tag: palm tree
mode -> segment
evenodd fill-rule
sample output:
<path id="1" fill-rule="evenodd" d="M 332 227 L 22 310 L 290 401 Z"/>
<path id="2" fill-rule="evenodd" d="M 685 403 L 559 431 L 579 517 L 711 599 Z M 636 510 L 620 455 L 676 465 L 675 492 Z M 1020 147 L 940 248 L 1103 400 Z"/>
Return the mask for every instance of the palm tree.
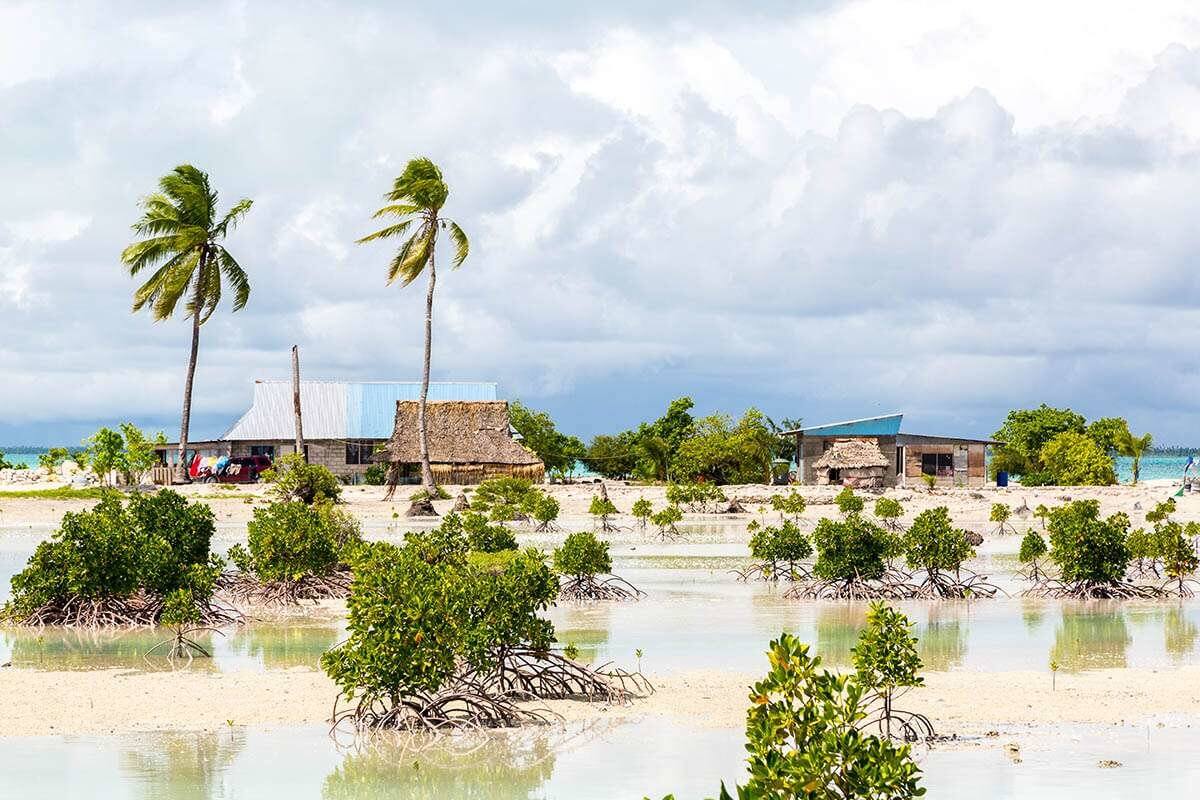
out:
<path id="1" fill-rule="evenodd" d="M 399 278 L 402 287 L 411 284 L 424 272 L 428 273 L 426 299 L 422 383 L 418 406 L 418 431 L 422 468 L 422 483 L 431 500 L 436 488 L 429 458 L 426 412 L 431 363 L 433 301 L 436 281 L 435 254 L 440 231 L 447 231 L 455 250 L 452 263 L 455 269 L 468 257 L 469 243 L 464 231 L 453 221 L 441 215 L 449 190 L 438 167 L 427 157 L 411 159 L 385 198 L 389 203 L 378 210 L 372 218 L 397 217 L 399 221 L 357 241 L 362 243 L 383 239 L 406 236 L 389 266 L 387 280 L 389 285 Z M 408 235 L 414 224 L 417 230 Z"/>
<path id="2" fill-rule="evenodd" d="M 1152 443 L 1152 435 L 1148 433 L 1136 438 L 1127 428 L 1119 432 L 1116 437 L 1116 448 L 1119 453 L 1132 458 L 1132 484 L 1138 484 L 1140 470 L 1140 458 L 1150 447 Z"/>
<path id="3" fill-rule="evenodd" d="M 241 199 L 221 217 L 217 212 L 217 193 L 211 188 L 208 175 L 192 165 L 182 164 L 160 179 L 159 190 L 139 202 L 144 214 L 133 226 L 134 232 L 143 238 L 124 249 L 120 258 L 132 277 L 147 268 L 156 268 L 152 275 L 134 292 L 133 313 L 145 307 L 150 309 L 156 322 L 171 318 L 181 298 L 187 297 L 186 312 L 192 323 L 191 347 L 185 383 L 179 443 L 178 479 L 187 482 L 186 452 L 188 441 L 193 383 L 197 361 L 200 327 L 212 314 L 221 300 L 223 277 L 234 290 L 234 311 L 241 310 L 249 300 L 250 288 L 246 273 L 220 242 L 251 208 L 252 200 Z"/>

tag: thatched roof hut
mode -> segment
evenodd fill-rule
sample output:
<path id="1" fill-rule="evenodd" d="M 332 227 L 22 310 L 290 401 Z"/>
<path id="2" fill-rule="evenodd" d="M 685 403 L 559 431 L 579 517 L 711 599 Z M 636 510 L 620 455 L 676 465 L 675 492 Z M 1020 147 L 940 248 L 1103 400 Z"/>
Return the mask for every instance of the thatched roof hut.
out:
<path id="1" fill-rule="evenodd" d="M 539 458 L 511 437 L 507 401 L 438 401 L 427 404 L 427 426 L 431 464 L 438 484 L 474 484 L 491 477 L 514 476 L 541 482 L 544 476 L 544 465 Z M 418 402 L 401 400 L 397 405 L 393 434 L 379 456 L 393 465 L 395 474 L 410 465 L 419 465 L 421 460 L 417 420 Z"/>
<path id="2" fill-rule="evenodd" d="M 868 439 L 845 439 L 837 441 L 812 464 L 819 484 L 838 484 L 855 487 L 872 488 L 882 486 L 885 472 L 889 464 L 888 460 L 874 440 Z"/>

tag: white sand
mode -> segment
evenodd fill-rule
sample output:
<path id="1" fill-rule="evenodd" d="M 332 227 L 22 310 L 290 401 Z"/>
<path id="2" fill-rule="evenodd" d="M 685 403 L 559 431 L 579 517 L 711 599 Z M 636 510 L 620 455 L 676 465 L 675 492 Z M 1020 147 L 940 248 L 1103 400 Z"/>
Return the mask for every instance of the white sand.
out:
<path id="1" fill-rule="evenodd" d="M 305 667 L 279 671 L 214 673 L 184 668 L 173 672 L 87 671 L 41 671 L 0 669 L 0 693 L 5 707 L 0 719 L 0 736 L 114 733 L 153 730 L 214 730 L 230 724 L 251 727 L 326 724 L 337 689 L 323 673 Z M 928 714 L 940 732 L 974 736 L 998 727 L 1034 724 L 1162 722 L 1171 725 L 1200 725 L 1200 666 L 1169 670 L 1119 669 L 1057 676 L 1057 690 L 1052 690 L 1049 672 L 928 672 L 925 687 L 910 691 L 901 706 Z M 690 726 L 740 729 L 744 723 L 749 687 L 756 675 L 709 670 L 651 676 L 657 693 L 623 707 L 562 701 L 543 704 L 567 720 L 589 719 L 601 715 L 609 719 L 633 719 L 648 715 L 674 716 Z"/>

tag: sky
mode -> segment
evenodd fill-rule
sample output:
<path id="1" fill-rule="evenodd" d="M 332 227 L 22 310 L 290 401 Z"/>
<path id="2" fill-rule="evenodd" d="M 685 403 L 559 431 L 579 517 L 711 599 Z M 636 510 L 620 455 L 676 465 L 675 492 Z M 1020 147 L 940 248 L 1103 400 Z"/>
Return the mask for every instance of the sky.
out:
<path id="1" fill-rule="evenodd" d="M 906 431 L 935 434 L 989 435 L 1010 409 L 1048 402 L 1092 416 L 1120 415 L 1161 443 L 1195 444 L 1200 284 L 1200 4 L 1173 0 L 1144 3 L 891 1 L 735 3 L 507 3 L 0 3 L 0 444 L 73 444 L 97 426 L 127 419 L 177 435 L 190 325 L 129 312 L 134 283 L 118 262 L 142 198 L 179 162 L 207 170 L 224 207 L 248 196 L 255 206 L 225 243 L 252 278 L 250 305 L 235 314 L 227 303 L 202 329 L 192 437 L 218 435 L 250 402 L 253 379 L 288 375 L 291 344 L 297 343 L 307 377 L 404 380 L 420 378 L 424 285 L 386 286 L 390 244 L 358 245 L 393 178 L 418 154 L 438 162 L 452 190 L 445 211 L 469 233 L 472 255 L 459 271 L 438 271 L 433 378 L 499 381 L 502 395 L 551 412 L 564 430 L 586 437 L 657 417 L 673 396 L 692 395 L 700 412 L 760 410 L 815 423 L 903 410 Z"/>

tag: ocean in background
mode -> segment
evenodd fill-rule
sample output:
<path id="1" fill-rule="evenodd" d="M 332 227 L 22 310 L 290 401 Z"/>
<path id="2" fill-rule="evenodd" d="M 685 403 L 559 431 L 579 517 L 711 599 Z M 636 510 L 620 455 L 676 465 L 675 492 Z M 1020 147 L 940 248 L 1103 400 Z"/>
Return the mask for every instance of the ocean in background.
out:
<path id="1" fill-rule="evenodd" d="M 1164 454 L 1150 454 L 1141 458 L 1140 473 L 1140 480 L 1170 479 L 1181 480 L 1188 455 Z M 1122 483 L 1129 483 L 1132 479 L 1132 459 L 1119 455 L 1115 460 L 1118 480 Z M 5 453 L 5 460 L 15 464 L 25 464 L 31 467 L 37 467 L 39 453 Z M 582 477 L 590 475 L 581 463 L 576 466 L 575 477 Z M 1200 448 L 1198 447 L 1195 455 L 1200 463 Z M 4 448 L 0 446 L 0 452 L 4 452 Z"/>

